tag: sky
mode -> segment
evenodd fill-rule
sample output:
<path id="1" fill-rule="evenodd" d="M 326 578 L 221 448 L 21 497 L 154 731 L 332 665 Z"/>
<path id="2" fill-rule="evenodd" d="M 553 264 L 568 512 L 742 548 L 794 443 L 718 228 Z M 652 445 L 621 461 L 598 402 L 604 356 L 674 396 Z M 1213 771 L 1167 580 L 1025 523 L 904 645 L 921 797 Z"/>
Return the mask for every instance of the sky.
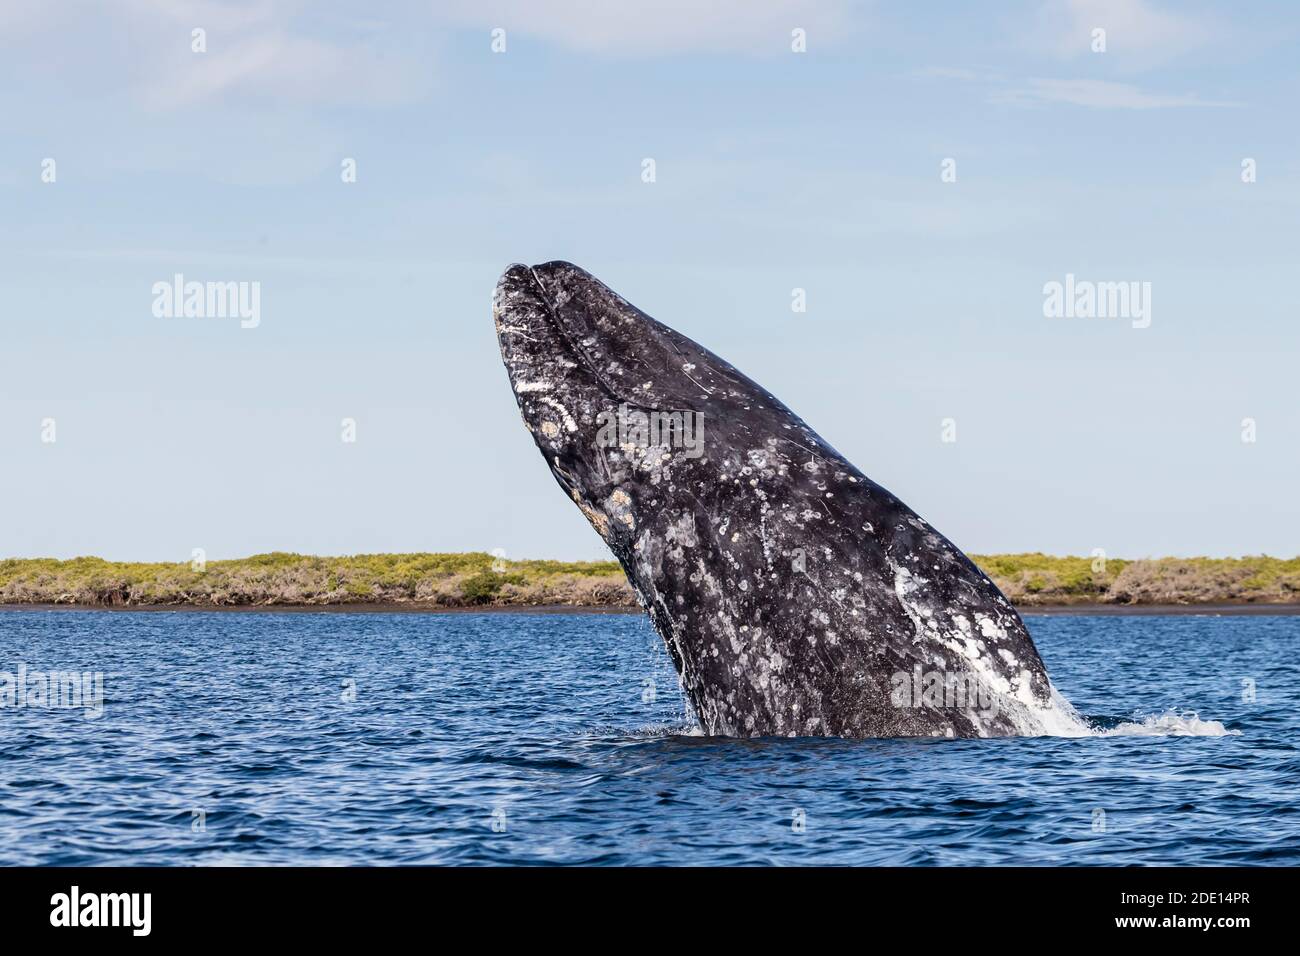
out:
<path id="1" fill-rule="evenodd" d="M 212 560 L 275 550 L 325 554 L 502 549 L 508 557 L 608 558 L 604 545 L 555 483 L 520 420 L 495 341 L 489 296 L 508 263 L 567 259 L 583 266 L 639 307 L 718 353 L 779 397 L 849 459 L 970 553 L 1035 551 L 1116 556 L 1298 554 L 1300 422 L 1297 418 L 1300 10 L 1290 3 L 1216 4 L 1116 0 L 946 4 L 733 0 L 588 3 L 571 0 L 413 2 L 0 1 L 0 502 L 0 555 L 187 561 L 198 547 Z M 158 303 L 157 284 L 184 281 L 258 284 L 258 318 L 196 317 Z M 1144 315 L 1048 315 L 1046 287 L 1084 282 L 1136 282 Z"/>

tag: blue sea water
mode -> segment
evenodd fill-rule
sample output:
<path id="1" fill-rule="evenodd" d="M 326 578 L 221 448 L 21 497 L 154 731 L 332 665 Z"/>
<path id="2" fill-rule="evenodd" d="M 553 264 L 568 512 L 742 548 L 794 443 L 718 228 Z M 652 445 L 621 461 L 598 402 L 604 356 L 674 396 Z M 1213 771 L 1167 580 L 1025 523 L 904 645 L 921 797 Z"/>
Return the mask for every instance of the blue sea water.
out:
<path id="1" fill-rule="evenodd" d="M 642 617 L 618 615 L 0 611 L 0 672 L 99 671 L 105 676 L 102 715 L 32 704 L 0 708 L 0 864 L 1279 864 L 1300 862 L 1300 764 L 1295 745 L 1300 723 L 1300 617 L 1124 616 L 1028 616 L 1026 620 L 1056 685 L 1097 730 L 1088 736 L 973 740 L 709 739 L 695 732 L 662 644 Z"/>

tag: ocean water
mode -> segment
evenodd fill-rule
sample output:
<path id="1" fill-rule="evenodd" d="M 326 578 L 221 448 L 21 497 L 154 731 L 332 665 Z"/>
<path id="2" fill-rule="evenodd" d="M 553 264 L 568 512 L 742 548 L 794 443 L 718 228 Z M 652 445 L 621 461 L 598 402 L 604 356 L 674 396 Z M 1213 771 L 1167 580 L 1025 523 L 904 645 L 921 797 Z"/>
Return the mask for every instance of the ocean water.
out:
<path id="1" fill-rule="evenodd" d="M 1086 736 L 974 740 L 709 739 L 696 733 L 662 644 L 642 616 L 606 615 L 2 611 L 0 615 L 0 673 L 68 671 L 103 673 L 102 710 L 89 680 L 79 707 L 51 707 L 37 698 L 0 709 L 0 864 L 1275 864 L 1300 862 L 1300 763 L 1295 744 L 1300 723 L 1300 617 L 1032 616 L 1025 618 L 1056 685 L 1093 728 Z"/>

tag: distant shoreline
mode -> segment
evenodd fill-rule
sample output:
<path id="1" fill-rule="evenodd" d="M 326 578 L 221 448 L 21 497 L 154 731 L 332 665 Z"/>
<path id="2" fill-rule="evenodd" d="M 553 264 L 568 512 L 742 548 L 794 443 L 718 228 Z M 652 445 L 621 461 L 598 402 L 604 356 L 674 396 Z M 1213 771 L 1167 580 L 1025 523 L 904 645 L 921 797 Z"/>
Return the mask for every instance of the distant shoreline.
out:
<path id="1" fill-rule="evenodd" d="M 617 562 L 567 562 L 539 559 L 514 560 L 482 552 L 368 554 L 326 557 L 279 552 L 209 562 L 198 549 L 190 562 L 112 562 L 97 557 L 0 559 L 0 608 L 98 608 L 144 610 L 242 610 L 434 613 L 490 610 L 541 613 L 612 613 L 640 611 L 635 594 Z M 969 556 L 1022 614 L 1300 614 L 1300 557 L 1186 558 L 1128 559 L 1105 557 L 1052 556 L 1038 553 Z M 750 571 L 787 589 L 798 587 L 801 574 L 817 577 L 816 566 L 782 569 L 776 565 Z"/>
<path id="2" fill-rule="evenodd" d="M 194 605 L 190 604 L 102 605 L 43 603 L 20 604 L 0 604 L 0 614 L 6 611 L 29 611 L 187 613 L 272 613 L 435 614 L 606 615 L 636 615 L 643 612 L 640 607 L 621 605 L 478 605 L 454 607 L 405 603 L 348 603 L 305 605 Z M 1021 606 L 1016 608 L 1021 617 L 1054 616 L 1300 616 L 1300 603 L 1178 604 L 1117 605 L 1079 602 L 1074 604 Z"/>

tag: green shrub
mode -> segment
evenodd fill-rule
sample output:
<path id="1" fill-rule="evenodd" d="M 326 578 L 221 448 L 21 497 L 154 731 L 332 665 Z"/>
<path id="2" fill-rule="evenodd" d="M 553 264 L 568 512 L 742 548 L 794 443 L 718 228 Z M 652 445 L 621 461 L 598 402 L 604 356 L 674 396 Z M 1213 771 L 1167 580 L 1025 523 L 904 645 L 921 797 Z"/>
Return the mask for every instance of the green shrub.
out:
<path id="1" fill-rule="evenodd" d="M 467 578 L 461 585 L 461 594 L 465 601 L 472 604 L 483 604 L 491 602 L 495 597 L 505 582 L 502 575 L 491 571 L 477 573 Z"/>
<path id="2" fill-rule="evenodd" d="M 68 559 L 0 559 L 0 603 L 16 604 L 46 602 L 161 604 L 307 604 L 388 601 L 439 605 L 556 603 L 577 605 L 630 604 L 633 597 L 619 565 L 614 561 L 568 562 L 540 559 L 506 560 L 506 574 L 492 571 L 496 559 L 484 552 L 368 554 L 328 557 L 272 552 L 241 559 L 210 561 L 203 572 L 194 571 L 188 562 L 157 563 L 111 562 L 90 555 Z M 1287 559 L 1258 556 L 1223 558 L 1108 559 L 1102 571 L 1094 571 L 1091 557 L 1026 553 L 970 556 L 1014 602 L 1037 605 L 1081 601 L 1112 603 L 1197 603 L 1218 601 L 1293 602 L 1300 591 L 1300 557 Z"/>

